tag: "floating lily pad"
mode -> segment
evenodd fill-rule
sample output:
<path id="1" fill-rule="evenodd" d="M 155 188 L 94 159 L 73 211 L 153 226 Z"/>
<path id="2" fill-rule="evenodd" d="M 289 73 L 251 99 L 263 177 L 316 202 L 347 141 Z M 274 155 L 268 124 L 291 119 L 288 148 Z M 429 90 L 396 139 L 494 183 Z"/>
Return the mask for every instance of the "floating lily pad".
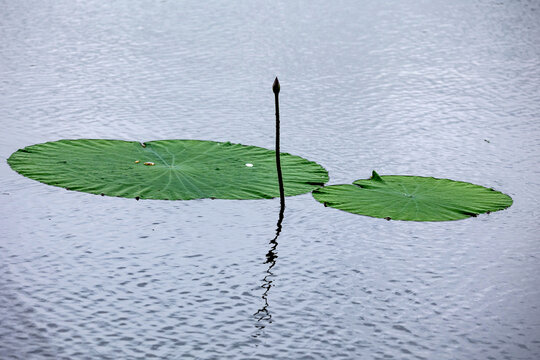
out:
<path id="1" fill-rule="evenodd" d="M 220 142 L 193 140 L 163 140 L 144 143 L 117 140 L 89 139 L 63 140 L 29 146 L 12 154 L 8 160 L 9 165 L 22 175 L 47 184 L 89 193 L 132 198 L 182 200 L 205 198 L 236 199 L 256 199 L 278 197 L 279 193 L 274 151 L 258 147 Z M 281 158 L 285 195 L 290 196 L 309 192 L 328 181 L 328 174 L 322 166 L 300 157 L 282 153 Z"/>
<path id="2" fill-rule="evenodd" d="M 353 184 L 327 186 L 313 191 L 313 195 L 316 200 L 328 206 L 353 213 L 367 216 L 397 220 L 422 221 L 442 221 L 463 219 L 483 213 L 487 213 L 504 209 L 512 205 L 512 199 L 508 196 L 492 189 L 464 182 L 429 177 L 388 175 L 380 177 L 374 170 L 371 179 L 356 180 Z"/>

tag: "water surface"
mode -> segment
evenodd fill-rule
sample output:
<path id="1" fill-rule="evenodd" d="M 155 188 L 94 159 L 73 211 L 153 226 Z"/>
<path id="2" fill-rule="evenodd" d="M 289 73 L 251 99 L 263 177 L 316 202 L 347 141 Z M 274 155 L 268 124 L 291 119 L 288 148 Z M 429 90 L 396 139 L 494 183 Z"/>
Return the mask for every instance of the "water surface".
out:
<path id="1" fill-rule="evenodd" d="M 540 248 L 538 226 L 540 187 L 540 5 L 534 1 L 428 1 L 383 3 L 378 1 L 226 2 L 125 1 L 41 2 L 0 0 L 0 100 L 2 133 L 0 144 L 0 358 L 5 359 L 491 359 L 537 359 L 540 355 Z M 273 148 L 274 137 L 272 81 L 277 74 L 281 82 L 282 150 L 317 162 L 329 169 L 331 185 L 369 177 L 373 168 L 381 174 L 405 174 L 455 179 L 492 187 L 512 196 L 515 204 L 507 210 L 462 221 L 438 223 L 389 222 L 322 207 L 308 194 L 287 199 L 281 234 L 273 244 L 279 213 L 279 201 L 138 201 L 72 192 L 35 182 L 12 171 L 5 161 L 15 150 L 36 143 L 69 138 L 104 138 L 129 140 L 198 139 L 235 142 Z"/>

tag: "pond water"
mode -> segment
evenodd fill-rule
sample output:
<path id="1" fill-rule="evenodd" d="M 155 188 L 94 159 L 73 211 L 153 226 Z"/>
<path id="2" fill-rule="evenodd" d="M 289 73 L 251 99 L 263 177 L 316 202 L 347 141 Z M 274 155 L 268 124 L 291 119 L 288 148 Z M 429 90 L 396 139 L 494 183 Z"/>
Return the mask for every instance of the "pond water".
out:
<path id="1" fill-rule="evenodd" d="M 0 1 L 0 100 L 2 132 L 0 146 L 0 359 L 538 359 L 540 355 L 540 79 L 540 4 L 535 1 L 502 2 L 485 0 L 393 2 L 367 1 L 240 1 L 233 4 L 219 1 L 43 1 Z M 162 139 L 197 139 L 233 142 L 274 148 L 274 112 L 271 85 L 277 74 L 281 83 L 282 150 L 318 162 L 329 171 L 331 185 L 369 177 L 373 168 L 380 174 L 405 174 L 455 179 L 492 187 L 512 196 L 515 204 L 507 210 L 460 221 L 437 223 L 398 222 L 359 216 L 321 206 L 309 194 L 287 198 L 281 233 L 274 243 L 280 200 L 139 201 L 71 192 L 24 178 L 10 169 L 5 160 L 16 150 L 31 144 L 70 138 L 102 138 L 144 141 Z"/>

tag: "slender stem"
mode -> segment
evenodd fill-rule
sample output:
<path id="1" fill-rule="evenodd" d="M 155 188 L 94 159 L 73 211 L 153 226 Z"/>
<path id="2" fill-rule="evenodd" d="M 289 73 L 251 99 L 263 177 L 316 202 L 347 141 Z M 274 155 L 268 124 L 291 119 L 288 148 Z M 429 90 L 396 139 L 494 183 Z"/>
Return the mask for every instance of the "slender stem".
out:
<path id="1" fill-rule="evenodd" d="M 280 84 L 276 76 L 273 86 L 273 91 L 275 96 L 275 100 L 276 132 L 276 144 L 275 148 L 276 156 L 276 165 L 279 185 L 280 197 L 280 204 L 283 209 L 285 205 L 285 200 L 284 189 L 281 166 L 280 159 L 280 125 L 279 104 L 279 100 Z"/>
<path id="2" fill-rule="evenodd" d="M 272 268 L 276 265 L 277 253 L 277 248 L 278 244 L 277 240 L 282 230 L 282 222 L 284 218 L 285 202 L 284 190 L 281 167 L 280 160 L 280 129 L 279 106 L 279 97 L 280 86 L 277 76 L 273 85 L 273 91 L 275 95 L 276 123 L 276 144 L 275 148 L 276 154 L 276 165 L 278 177 L 280 196 L 280 210 L 277 224 L 275 237 L 270 241 L 271 247 L 267 254 L 265 263 L 269 265 L 261 287 L 265 289 L 265 290 L 262 296 L 264 303 L 263 307 L 256 312 L 254 316 L 258 317 L 257 321 L 259 322 L 263 320 L 269 323 L 272 323 L 272 315 L 269 310 L 268 296 L 270 289 L 272 286 L 272 276 L 273 278 Z M 263 322 L 255 326 L 260 330 L 264 329 L 265 325 Z"/>

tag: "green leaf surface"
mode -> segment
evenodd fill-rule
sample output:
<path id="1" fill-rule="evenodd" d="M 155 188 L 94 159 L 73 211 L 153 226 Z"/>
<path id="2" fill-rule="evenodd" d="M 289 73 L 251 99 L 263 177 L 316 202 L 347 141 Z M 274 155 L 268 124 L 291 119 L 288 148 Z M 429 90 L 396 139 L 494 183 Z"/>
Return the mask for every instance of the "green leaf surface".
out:
<path id="1" fill-rule="evenodd" d="M 388 175 L 380 176 L 374 171 L 370 179 L 357 180 L 352 184 L 327 186 L 313 191 L 314 198 L 327 206 L 353 213 L 390 220 L 427 221 L 442 221 L 463 219 L 483 213 L 487 213 L 504 209 L 512 205 L 512 198 L 498 191 L 469 183 L 430 177 Z"/>
<path id="2" fill-rule="evenodd" d="M 33 145 L 17 151 L 10 156 L 8 163 L 14 170 L 27 177 L 47 184 L 89 193 L 132 198 L 182 200 L 205 198 L 236 199 L 256 199 L 278 197 L 279 192 L 275 158 L 275 151 L 253 146 L 200 140 L 161 140 L 144 143 L 116 140 L 92 139 L 64 140 Z M 325 169 L 314 162 L 282 152 L 281 156 L 285 195 L 290 196 L 309 192 L 328 181 L 328 175 Z"/>

